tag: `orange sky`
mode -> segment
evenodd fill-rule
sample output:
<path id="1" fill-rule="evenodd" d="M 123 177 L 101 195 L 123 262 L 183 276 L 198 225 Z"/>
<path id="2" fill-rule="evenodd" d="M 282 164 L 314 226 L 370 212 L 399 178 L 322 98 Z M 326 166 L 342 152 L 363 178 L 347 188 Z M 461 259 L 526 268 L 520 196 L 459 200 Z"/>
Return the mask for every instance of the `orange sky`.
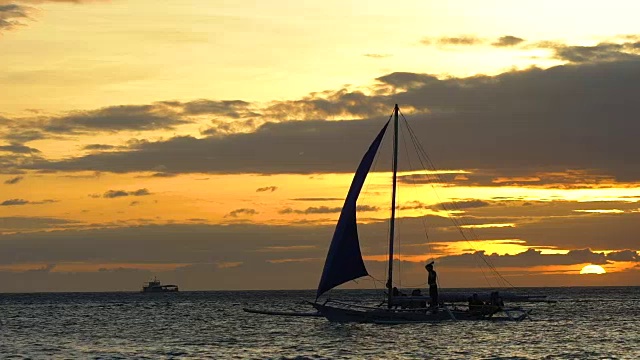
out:
<path id="1" fill-rule="evenodd" d="M 425 172 L 406 128 L 401 131 L 398 212 L 399 285 L 424 284 L 423 262 L 435 258 L 443 287 L 498 285 L 474 269 L 483 256 L 517 286 L 639 285 L 640 167 L 637 146 L 640 43 L 635 16 L 640 8 L 634 1 L 609 4 L 541 1 L 524 5 L 506 1 L 440 3 L 408 0 L 391 8 L 383 1 L 262 2 L 114 0 L 110 1 L 0 1 L 0 250 L 0 292 L 136 290 L 153 275 L 187 289 L 230 289 L 315 288 L 334 227 L 356 164 L 397 103 L 438 172 Z M 388 135 L 359 200 L 360 242 L 372 277 L 384 283 L 390 176 L 389 161 L 390 139 Z M 592 263 L 605 267 L 607 275 L 579 275 L 580 268 Z M 365 280 L 348 286 L 375 287 L 377 283 Z M 462 234 L 449 219 L 451 214 L 464 226 Z"/>

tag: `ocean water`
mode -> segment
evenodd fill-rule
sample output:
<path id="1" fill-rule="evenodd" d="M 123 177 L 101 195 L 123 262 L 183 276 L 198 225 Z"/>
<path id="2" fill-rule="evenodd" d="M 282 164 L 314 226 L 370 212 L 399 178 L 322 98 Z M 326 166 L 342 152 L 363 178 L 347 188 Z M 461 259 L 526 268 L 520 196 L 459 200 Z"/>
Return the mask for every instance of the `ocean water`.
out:
<path id="1" fill-rule="evenodd" d="M 245 306 L 285 310 L 313 310 L 303 303 L 314 298 L 314 291 L 234 291 L 184 292 L 172 294 L 96 293 L 0 294 L 0 359 L 160 359 L 169 358 L 192 359 L 402 359 L 406 358 L 435 359 L 640 359 L 640 287 L 608 287 L 603 288 L 538 288 L 517 290 L 526 293 L 545 293 L 558 300 L 557 304 L 533 304 L 533 321 L 513 322 L 445 322 L 433 324 L 379 325 L 369 324 L 332 324 L 321 318 L 281 317 L 246 313 L 241 309 Z M 369 303 L 380 300 L 380 292 L 357 290 L 333 291 L 332 297 Z"/>

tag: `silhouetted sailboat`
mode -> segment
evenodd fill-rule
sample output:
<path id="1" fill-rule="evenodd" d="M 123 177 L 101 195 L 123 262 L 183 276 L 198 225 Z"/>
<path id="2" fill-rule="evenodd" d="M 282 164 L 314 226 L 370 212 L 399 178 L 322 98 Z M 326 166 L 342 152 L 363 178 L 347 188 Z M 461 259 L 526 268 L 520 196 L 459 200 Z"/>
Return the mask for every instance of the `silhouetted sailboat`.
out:
<path id="1" fill-rule="evenodd" d="M 399 323 L 420 322 L 434 322 L 446 320 L 484 320 L 488 319 L 521 320 L 529 317 L 530 311 L 517 307 L 505 307 L 503 301 L 517 301 L 546 302 L 543 296 L 530 296 L 507 293 L 490 292 L 476 296 L 471 302 L 472 294 L 440 294 L 436 303 L 427 296 L 397 296 L 392 289 L 393 280 L 394 238 L 395 234 L 398 158 L 399 106 L 395 105 L 392 115 L 379 132 L 363 157 L 354 175 L 337 223 L 326 258 L 324 268 L 316 293 L 316 300 L 309 303 L 319 312 L 315 313 L 301 312 L 285 312 L 244 308 L 248 312 L 272 315 L 301 316 L 322 316 L 333 322 Z M 369 275 L 362 256 L 358 235 L 356 210 L 359 196 L 385 134 L 393 119 L 393 141 L 391 211 L 389 222 L 387 292 L 385 301 L 379 306 L 367 306 L 328 299 L 323 302 L 319 302 L 320 297 L 328 291 L 344 283 Z M 468 303 L 468 308 L 458 307 L 459 303 Z M 427 307 L 427 301 L 433 302 Z"/>
<path id="2" fill-rule="evenodd" d="M 422 322 L 450 320 L 461 320 L 496 319 L 499 312 L 506 315 L 505 319 L 514 320 L 521 320 L 528 317 L 530 312 L 519 307 L 506 308 L 503 304 L 503 300 L 535 301 L 543 298 L 494 293 L 481 295 L 488 301 L 480 301 L 481 305 L 471 305 L 466 309 L 444 305 L 444 302 L 467 302 L 470 294 L 441 295 L 437 304 L 426 307 L 428 296 L 416 296 L 400 297 L 392 292 L 396 203 L 398 160 L 398 128 L 399 108 L 396 104 L 392 115 L 380 131 L 363 157 L 356 171 L 347 195 L 332 239 L 316 294 L 316 301 L 312 303 L 321 315 L 334 322 L 362 322 L 385 323 Z M 393 146 L 391 204 L 391 212 L 389 223 L 387 293 L 386 306 L 370 307 L 330 300 L 317 302 L 321 295 L 343 283 L 369 275 L 363 260 L 359 243 L 356 216 L 357 200 L 389 124 L 393 120 Z"/>

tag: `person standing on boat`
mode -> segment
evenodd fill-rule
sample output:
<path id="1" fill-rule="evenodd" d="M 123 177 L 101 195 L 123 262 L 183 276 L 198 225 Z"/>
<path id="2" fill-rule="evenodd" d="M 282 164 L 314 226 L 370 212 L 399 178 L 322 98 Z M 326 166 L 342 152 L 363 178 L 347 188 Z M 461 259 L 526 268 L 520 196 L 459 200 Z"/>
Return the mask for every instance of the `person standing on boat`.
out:
<path id="1" fill-rule="evenodd" d="M 430 295 L 430 305 L 434 307 L 438 305 L 438 295 L 437 280 L 437 276 L 436 272 L 433 268 L 433 261 L 429 263 L 425 266 L 428 273 L 429 297 Z"/>

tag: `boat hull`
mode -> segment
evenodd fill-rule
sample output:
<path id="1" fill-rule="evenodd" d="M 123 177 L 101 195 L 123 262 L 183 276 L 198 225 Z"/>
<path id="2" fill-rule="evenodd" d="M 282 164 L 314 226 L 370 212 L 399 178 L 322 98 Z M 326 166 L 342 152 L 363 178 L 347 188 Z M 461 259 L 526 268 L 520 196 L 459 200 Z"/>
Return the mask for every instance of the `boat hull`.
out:
<path id="1" fill-rule="evenodd" d="M 243 308 L 243 311 L 250 313 L 260 314 L 267 315 L 288 316 L 301 317 L 323 317 L 319 312 L 305 312 L 283 311 L 279 311 L 267 310 L 248 308 Z"/>
<path id="2" fill-rule="evenodd" d="M 344 323 L 349 322 L 366 323 L 425 322 L 438 322 L 452 320 L 456 320 L 455 314 L 448 310 L 439 310 L 434 312 L 429 310 L 421 311 L 399 311 L 383 308 L 371 308 L 363 309 L 351 308 L 314 303 L 313 305 L 318 311 L 323 316 L 331 322 L 335 322 Z"/>
<path id="3" fill-rule="evenodd" d="M 142 291 L 142 293 L 172 293 L 179 292 L 179 291 L 178 287 L 151 287 L 153 288 L 144 287 Z"/>
<path id="4" fill-rule="evenodd" d="M 429 309 L 413 310 L 404 310 L 381 308 L 362 307 L 358 306 L 351 308 L 345 304 L 341 304 L 338 306 L 316 303 L 312 303 L 313 307 L 330 322 L 345 323 L 353 322 L 360 323 L 395 324 L 440 322 L 447 321 L 456 321 L 460 320 L 471 321 L 485 320 L 496 321 L 520 321 L 529 317 L 530 312 L 514 308 L 503 311 L 504 315 L 493 314 L 489 316 L 470 313 L 469 311 L 456 309 L 451 309 L 447 307 L 441 307 L 436 310 Z"/>

